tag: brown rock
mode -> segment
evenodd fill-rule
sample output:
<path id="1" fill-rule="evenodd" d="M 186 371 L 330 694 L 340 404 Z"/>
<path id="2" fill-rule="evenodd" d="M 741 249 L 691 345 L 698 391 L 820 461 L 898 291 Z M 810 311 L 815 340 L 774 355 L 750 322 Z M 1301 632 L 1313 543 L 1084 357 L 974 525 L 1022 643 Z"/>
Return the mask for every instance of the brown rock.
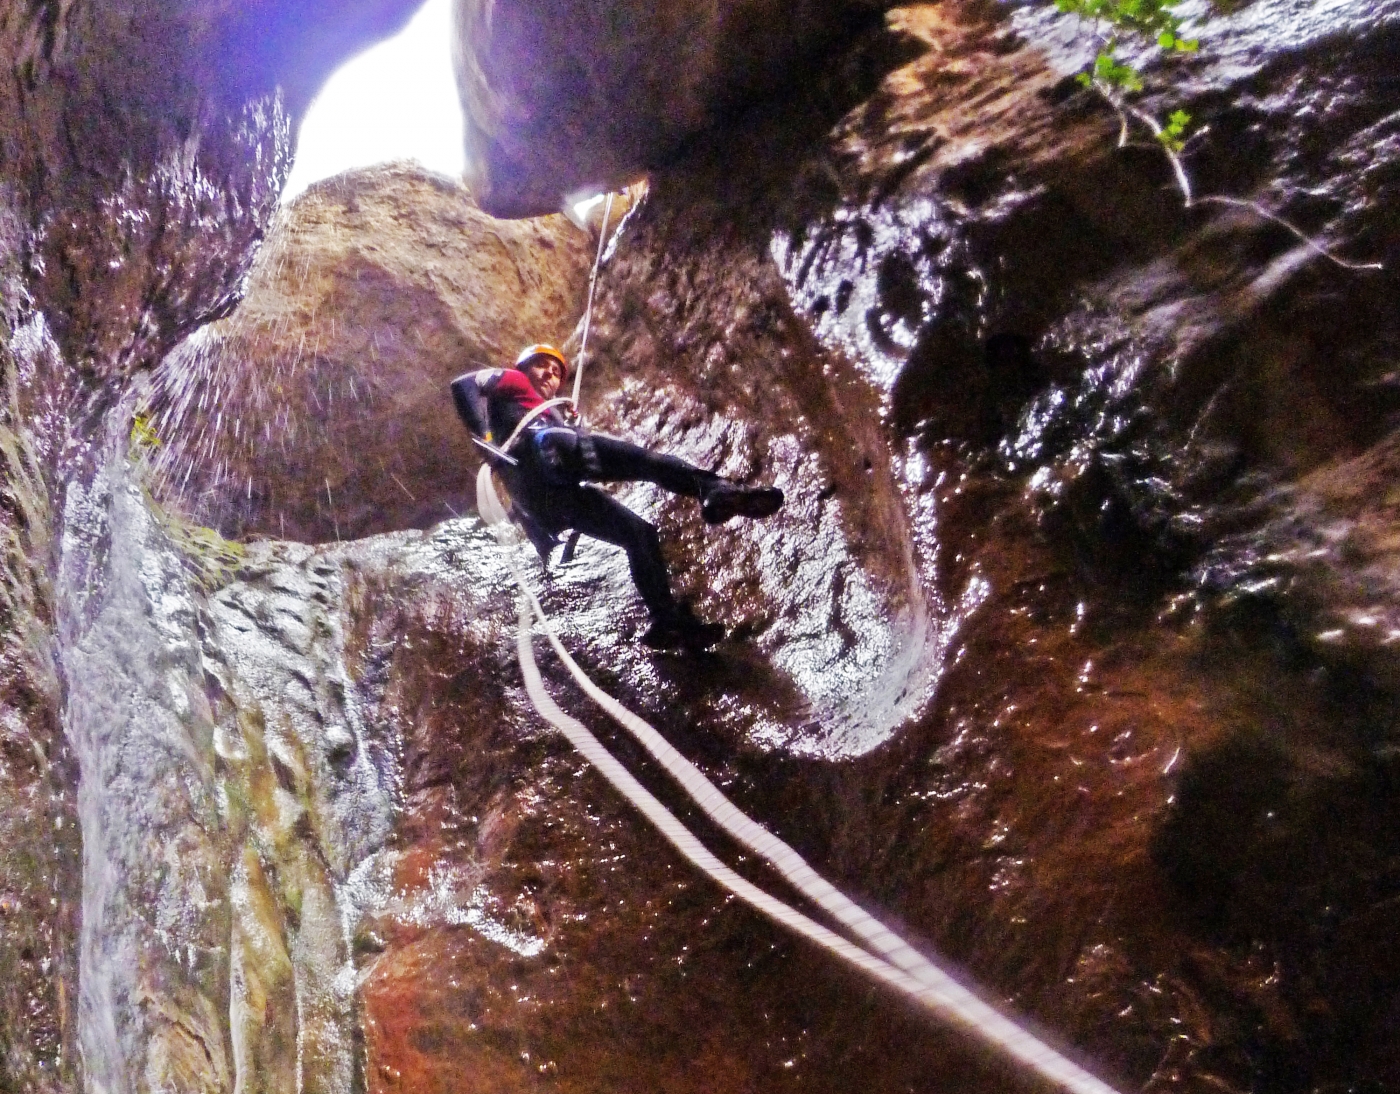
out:
<path id="1" fill-rule="evenodd" d="M 282 0 L 235 5 L 209 0 L 172 4 L 143 0 L 104 5 L 78 0 L 66 4 L 8 5 L 0 18 L 0 66 L 13 74 L 0 82 L 0 154 L 6 191 L 13 194 L 34 229 L 31 291 L 64 349 L 87 374 L 107 378 L 147 367 L 201 323 L 231 310 L 290 163 L 290 135 L 310 97 L 342 58 L 404 23 L 416 6 L 404 0 L 318 5 Z"/>
<path id="2" fill-rule="evenodd" d="M 672 154 L 686 137 L 799 75 L 797 65 L 830 47 L 857 21 L 891 6 L 881 0 L 804 0 L 799 4 L 757 0 L 714 0 L 708 3 L 574 0 L 543 5 L 526 0 L 460 0 L 457 9 L 457 73 L 466 116 L 465 138 L 472 190 L 483 208 L 498 216 L 529 216 L 556 211 L 567 195 L 619 187 Z"/>
<path id="3" fill-rule="evenodd" d="M 1062 31 L 1030 7 L 1008 25 L 944 5 L 915 5 L 890 20 L 906 43 L 872 32 L 829 80 L 701 137 L 651 176 L 650 193 L 603 271 L 595 320 L 599 416 L 668 447 L 784 486 L 791 502 L 779 517 L 735 535 L 692 534 L 682 507 L 661 510 L 682 578 L 702 609 L 747 634 L 745 673 L 708 670 L 662 678 L 671 735 L 705 754 L 713 733 L 731 733 L 727 771 L 744 771 L 766 817 L 886 906 L 929 946 L 1078 1045 L 1125 1089 L 1294 1089 L 1395 1084 L 1396 949 L 1379 922 L 1396 907 L 1395 674 L 1383 671 L 1393 613 L 1395 354 L 1395 95 L 1370 66 L 1373 19 L 1357 4 L 1328 28 L 1233 25 L 1234 43 L 1185 62 L 1205 93 L 1189 105 L 1210 127 L 1190 156 L 1198 192 L 1252 198 L 1318 232 L 1345 259 L 1387 259 L 1386 273 L 1340 269 L 1258 212 L 1233 205 L 1184 210 L 1159 152 L 1115 149 L 1115 117 L 1035 48 Z M 807 688 L 793 654 L 809 635 L 845 640 L 833 661 L 810 660 L 855 708 L 844 741 L 858 742 L 901 687 L 866 691 L 871 674 L 841 676 L 870 635 L 921 596 L 949 642 L 924 646 L 918 667 L 940 675 L 882 748 L 821 769 L 752 758 L 766 748 L 822 756 L 842 718 L 813 701 L 814 718 L 776 709 L 782 675 Z M 650 696 L 650 670 L 617 671 L 627 655 L 595 620 L 578 623 L 580 645 L 625 687 Z M 1261 536 L 1277 484 L 1298 482 L 1294 529 Z M 1369 72 L 1344 109 L 1327 95 Z M 1202 560 L 1217 546 L 1225 557 L 1208 583 Z M 825 590 L 805 574 L 838 575 Z"/>
<path id="4" fill-rule="evenodd" d="M 355 538 L 393 528 L 424 527 L 468 508 L 476 457 L 453 408 L 447 384 L 467 369 L 510 363 L 523 343 L 565 340 L 582 312 L 593 242 L 561 216 L 506 224 L 478 212 L 463 187 L 414 167 L 366 169 L 312 188 L 285 213 L 250 278 L 246 300 L 231 318 L 208 327 L 169 356 L 154 373 L 148 408 L 164 495 L 200 521 L 232 535 L 262 534 L 309 541 Z"/>
<path id="5" fill-rule="evenodd" d="M 1018 1076 L 956 1031 L 936 1028 L 898 996 L 870 989 L 818 950 L 788 936 L 695 871 L 558 737 L 521 730 L 539 724 L 515 689 L 509 658 L 509 614 L 473 598 L 491 585 L 467 579 L 470 561 L 419 616 L 376 614 L 370 647 L 386 650 L 388 687 L 372 717 L 403 735 L 404 803 L 382 904 L 370 908 L 360 974 L 367 1090 L 375 1094 L 565 1090 L 591 1094 L 733 1094 L 789 1090 L 891 1094 L 911 1090 L 981 1090 L 1020 1094 L 1049 1089 Z M 684 704 L 659 723 L 679 746 L 695 748 L 684 727 L 697 711 Z M 677 677 L 707 673 L 694 663 L 673 669 Z M 562 700 L 563 680 L 548 685 Z"/>
<path id="6" fill-rule="evenodd" d="M 622 497 L 660 519 L 681 589 L 735 634 L 704 659 L 654 654 L 632 641 L 637 600 L 616 552 L 585 546 L 576 564 L 531 579 L 578 659 L 823 871 L 1134 1089 L 1195 1091 L 1395 1089 L 1400 752 L 1391 653 L 1400 318 L 1394 307 L 1400 118 L 1389 73 L 1396 0 L 1306 10 L 1249 5 L 1191 66 L 1190 109 L 1206 123 L 1188 158 L 1202 190 L 1256 198 L 1349 256 L 1387 260 L 1385 275 L 1335 269 L 1276 223 L 1239 207 L 1181 210 L 1159 150 L 1115 149 L 1116 119 L 1044 57 L 1061 31 L 1034 5 L 980 20 L 954 5 L 918 5 L 864 36 L 820 82 L 694 141 L 662 167 L 604 272 L 585 404 L 598 424 L 789 491 L 781 517 L 717 530 L 641 488 Z M 0 649 L 0 804 L 8 853 L 0 858 L 1 1088 L 72 1089 L 81 1022 L 83 1079 L 115 1090 L 129 1060 L 166 1084 L 233 1065 L 247 1088 L 276 1086 L 297 1065 L 311 1086 L 397 1090 L 1006 1090 L 1013 1082 L 958 1059 L 938 1027 L 700 883 L 529 711 L 512 664 L 513 611 L 486 533 L 471 520 L 339 546 L 223 545 L 156 525 L 128 475 L 126 381 L 233 298 L 274 200 L 289 119 L 265 101 L 238 115 L 192 110 L 204 85 L 170 44 L 186 7 L 124 25 L 133 7 L 79 2 L 0 16 L 33 47 L 34 65 L 0 87 L 6 140 L 4 193 L 35 250 L 0 266 L 43 311 L 14 342 L 17 375 L 82 373 L 91 414 L 27 394 L 5 425 L 34 455 L 7 444 L 0 514 L 15 561 Z M 467 350 L 451 300 L 429 274 L 438 252 L 347 237 L 344 222 L 437 224 L 417 211 L 321 188 L 323 263 L 260 268 L 282 299 L 260 314 L 275 368 L 253 370 L 225 324 L 204 337 L 231 370 L 162 369 L 168 419 L 136 434 L 190 456 L 192 502 L 230 521 L 271 520 L 279 497 L 310 539 L 370 529 L 398 488 L 372 457 L 408 451 L 424 360 Z M 518 130 L 543 157 L 547 125 L 617 127 L 580 164 L 665 145 L 699 82 L 608 100 L 614 76 L 579 62 L 581 101 L 616 106 Z M 348 957 L 342 914 L 358 912 L 359 1007 L 337 990 Z M 556 661 L 541 664 L 562 705 L 591 720 Z M 423 182 L 414 204 L 450 203 L 449 189 Z M 392 356 L 358 327 L 397 333 Z M 319 314 L 290 302 L 299 279 Z M 226 480 L 247 473 L 244 509 Z M 85 981 L 74 980 L 80 917 Z"/>
<path id="7" fill-rule="evenodd" d="M 1392 690 L 1400 686 L 1400 486 L 1400 435 L 1392 433 L 1357 457 L 1327 465 L 1272 496 L 1275 515 L 1259 532 L 1245 534 L 1226 547 L 1241 569 L 1235 580 L 1278 602 L 1289 621 L 1325 661 L 1354 666 Z"/>

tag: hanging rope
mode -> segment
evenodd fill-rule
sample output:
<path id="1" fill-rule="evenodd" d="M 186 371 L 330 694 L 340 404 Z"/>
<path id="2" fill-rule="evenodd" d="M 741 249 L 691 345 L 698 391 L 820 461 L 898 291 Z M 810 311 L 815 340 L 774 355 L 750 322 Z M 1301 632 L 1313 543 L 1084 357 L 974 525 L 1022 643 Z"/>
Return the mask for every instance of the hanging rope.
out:
<path id="1" fill-rule="evenodd" d="M 487 465 L 481 466 L 477 478 L 478 509 L 504 548 L 521 597 L 517 649 L 527 693 L 539 714 L 561 731 L 577 750 L 694 865 L 757 911 L 901 992 L 1072 1094 L 1116 1094 L 1113 1090 L 974 995 L 820 876 L 793 848 L 745 815 L 649 724 L 595 685 L 567 652 L 528 585 L 513 549 L 516 537 Z M 580 722 L 563 712 L 545 690 L 530 640 L 532 614 L 566 668 L 588 696 L 638 740 L 715 823 L 778 870 L 791 885 L 865 943 L 864 947 L 839 935 L 739 876 L 711 853 L 686 827 L 630 774 Z M 558 405 L 570 404 L 578 410 L 593 304 L 613 199 L 611 192 L 606 198 L 598 248 L 590 280 L 572 397 L 551 399 L 527 413 L 500 449 L 507 452 L 532 421 Z"/>
<path id="2" fill-rule="evenodd" d="M 599 243 L 590 279 L 580 349 L 576 364 L 572 396 L 550 399 L 533 408 L 525 414 L 506 440 L 495 451 L 499 454 L 506 454 L 530 423 L 553 408 L 570 404 L 577 415 L 579 411 L 581 383 L 595 292 L 601 258 L 607 236 L 607 230 L 614 195 L 610 192 L 606 198 Z"/>
<path id="3" fill-rule="evenodd" d="M 497 455 L 506 454 L 533 420 L 559 406 L 573 406 L 576 416 L 578 412 L 578 396 L 584 377 L 584 357 L 588 352 L 588 329 L 594 314 L 594 291 L 598 285 L 598 266 L 603 260 L 603 245 L 608 239 L 608 221 L 612 213 L 612 192 L 603 204 L 603 228 L 598 234 L 598 253 L 594 257 L 594 270 L 588 278 L 588 302 L 584 308 L 584 335 L 578 347 L 578 362 L 574 369 L 574 396 L 560 396 L 556 399 L 548 399 L 525 414 L 499 448 L 492 449 Z"/>
<path id="4" fill-rule="evenodd" d="M 694 865 L 760 913 L 914 999 L 944 1019 L 1072 1094 L 1115 1094 L 1113 1089 L 992 1008 L 818 875 L 794 849 L 747 817 L 650 725 L 596 686 L 565 650 L 536 597 L 530 591 L 514 549 L 516 537 L 494 485 L 489 466 L 483 465 L 477 476 L 478 509 L 502 545 L 520 593 L 517 649 L 527 693 L 539 714 L 563 733 L 575 748 Z M 840 936 L 736 874 L 712 854 L 683 824 L 624 768 L 580 722 L 563 712 L 545 690 L 530 640 L 532 612 L 555 651 L 584 691 L 642 744 L 710 817 L 779 870 L 799 891 L 864 940 L 868 949 Z"/>
<path id="5" fill-rule="evenodd" d="M 593 305 L 601 258 L 607 238 L 607 232 L 614 195 L 610 192 L 606 195 L 604 211 L 595 261 L 590 278 L 581 343 L 576 365 L 572 396 L 572 403 L 577 413 L 580 405 L 581 381 L 584 366 Z"/>

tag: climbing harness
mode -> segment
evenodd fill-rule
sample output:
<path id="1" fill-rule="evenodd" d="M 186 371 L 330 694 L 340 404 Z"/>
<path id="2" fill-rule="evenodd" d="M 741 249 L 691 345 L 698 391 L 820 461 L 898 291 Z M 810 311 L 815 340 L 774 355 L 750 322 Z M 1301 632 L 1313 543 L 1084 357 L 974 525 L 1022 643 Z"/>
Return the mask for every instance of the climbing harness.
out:
<path id="1" fill-rule="evenodd" d="M 573 404 L 574 400 L 567 397 L 558 397 L 541 403 L 527 412 L 521 419 L 504 444 L 500 446 L 499 453 L 505 456 L 530 423 L 548 411 L 558 406 Z M 514 464 L 514 458 L 507 457 Z"/>
<path id="2" fill-rule="evenodd" d="M 726 889 L 775 922 L 812 941 L 876 979 L 905 993 L 948 1021 L 1072 1094 L 1116 1094 L 1110 1087 L 988 1005 L 816 873 L 795 850 L 744 814 L 649 724 L 595 685 L 567 652 L 528 584 L 513 548 L 517 541 L 487 465 L 483 465 L 477 476 L 477 508 L 503 548 L 520 592 L 517 650 L 527 692 L 538 713 L 562 733 L 581 754 L 690 861 Z M 800 892 L 862 940 L 860 945 L 825 927 L 745 879 L 724 864 L 610 754 L 584 725 L 561 710 L 546 690 L 534 656 L 530 631 L 537 620 L 552 648 L 585 693 L 647 749 L 711 819 L 777 869 Z"/>

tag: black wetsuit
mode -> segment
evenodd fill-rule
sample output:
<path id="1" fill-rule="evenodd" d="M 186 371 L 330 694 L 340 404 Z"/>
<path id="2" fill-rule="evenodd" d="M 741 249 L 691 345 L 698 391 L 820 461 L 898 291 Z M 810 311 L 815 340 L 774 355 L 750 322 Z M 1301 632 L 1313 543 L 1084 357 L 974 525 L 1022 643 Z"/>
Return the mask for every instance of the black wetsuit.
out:
<path id="1" fill-rule="evenodd" d="M 507 454 L 518 462 L 514 466 L 498 460 L 497 468 L 528 533 L 545 556 L 556 537 L 570 529 L 617 546 L 627 553 L 632 579 L 655 621 L 675 619 L 677 610 L 655 526 L 588 482 L 648 481 L 679 495 L 701 499 L 724 479 L 672 456 L 659 454 L 617 438 L 581 432 L 552 409 L 537 417 L 511 446 Z M 504 444 L 527 412 L 544 402 L 518 370 L 487 369 L 457 377 L 451 386 L 458 414 L 472 433 Z"/>

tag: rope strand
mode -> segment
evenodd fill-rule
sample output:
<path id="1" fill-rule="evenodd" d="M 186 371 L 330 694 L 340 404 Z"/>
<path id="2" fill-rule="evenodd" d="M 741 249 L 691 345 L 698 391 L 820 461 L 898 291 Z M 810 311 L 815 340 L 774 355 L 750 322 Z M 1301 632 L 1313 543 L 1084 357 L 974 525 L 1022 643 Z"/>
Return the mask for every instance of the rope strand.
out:
<path id="1" fill-rule="evenodd" d="M 604 212 L 595 261 L 590 278 L 581 343 L 576 366 L 572 396 L 572 403 L 577 413 L 580 405 L 581 384 L 596 286 L 601 259 L 607 237 L 607 231 L 614 195 L 610 191 L 605 198 Z"/>
<path id="2" fill-rule="evenodd" d="M 530 591 L 514 550 L 514 535 L 487 466 L 483 465 L 477 479 L 478 509 L 506 551 L 507 560 L 520 591 L 520 621 L 516 645 L 527 692 L 538 713 L 563 733 L 577 750 L 694 865 L 760 913 L 923 1004 L 940 1017 L 1072 1094 L 1116 1094 L 1110 1087 L 983 1001 L 818 875 L 792 848 L 747 817 L 650 725 L 596 686 L 565 650 L 536 597 Z M 715 857 L 687 828 L 628 772 L 580 722 L 563 712 L 545 690 L 530 640 L 530 616 L 534 613 L 551 645 L 587 694 L 644 745 L 714 820 L 775 866 L 796 888 L 869 943 L 871 951 L 842 937 L 741 877 Z"/>

